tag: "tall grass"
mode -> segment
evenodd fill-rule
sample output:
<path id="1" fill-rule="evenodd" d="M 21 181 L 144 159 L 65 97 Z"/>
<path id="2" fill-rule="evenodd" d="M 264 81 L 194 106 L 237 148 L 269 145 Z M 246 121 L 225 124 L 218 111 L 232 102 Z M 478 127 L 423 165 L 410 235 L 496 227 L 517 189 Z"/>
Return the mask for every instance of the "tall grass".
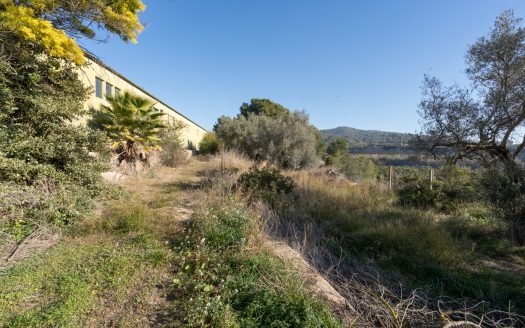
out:
<path id="1" fill-rule="evenodd" d="M 267 227 L 275 234 L 288 239 L 290 243 L 298 245 L 309 259 L 321 270 L 333 270 L 336 265 L 338 274 L 352 276 L 357 271 L 383 277 L 382 281 L 393 286 L 400 283 L 410 289 L 422 289 L 435 298 L 447 296 L 475 301 L 490 301 L 495 307 L 506 308 L 510 307 L 515 311 L 525 311 L 525 278 L 511 271 L 497 270 L 481 265 L 481 260 L 498 261 L 513 261 L 522 254 L 506 243 L 497 227 L 475 219 L 467 213 L 455 216 L 397 206 L 394 195 L 380 184 L 368 183 L 356 184 L 315 171 L 285 172 L 296 182 L 296 196 L 291 202 L 285 199 L 273 212 L 266 210 Z M 489 244 L 499 249 L 498 254 L 513 253 L 513 257 L 493 258 L 495 253 L 487 250 Z"/>
<path id="2" fill-rule="evenodd" d="M 210 157 L 205 166 L 205 171 L 210 172 L 220 170 L 230 170 L 245 171 L 254 165 L 254 162 L 245 155 L 241 153 L 229 150 L 225 150 Z"/>

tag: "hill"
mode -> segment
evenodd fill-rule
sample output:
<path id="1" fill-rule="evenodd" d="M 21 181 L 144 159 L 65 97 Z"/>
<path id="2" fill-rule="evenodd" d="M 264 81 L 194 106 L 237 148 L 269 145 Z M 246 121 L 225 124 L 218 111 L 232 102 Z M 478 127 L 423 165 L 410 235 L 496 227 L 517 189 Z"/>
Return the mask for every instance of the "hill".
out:
<path id="1" fill-rule="evenodd" d="M 377 163 L 382 165 L 405 166 L 418 166 L 435 165 L 432 160 L 420 158 L 415 148 L 411 145 L 411 141 L 415 136 L 414 134 L 373 130 L 364 130 L 343 126 L 331 129 L 321 130 L 322 134 L 327 141 L 337 138 L 343 138 L 347 140 L 350 146 L 349 152 L 353 154 L 365 154 L 375 159 Z"/>
<path id="2" fill-rule="evenodd" d="M 321 130 L 323 136 L 329 140 L 331 139 L 340 137 L 346 139 L 352 147 L 373 146 L 371 145 L 380 146 L 398 146 L 407 147 L 410 141 L 414 136 L 414 134 L 393 132 L 389 132 L 373 130 L 363 130 L 350 127 L 341 126 L 336 128 L 331 129 Z"/>

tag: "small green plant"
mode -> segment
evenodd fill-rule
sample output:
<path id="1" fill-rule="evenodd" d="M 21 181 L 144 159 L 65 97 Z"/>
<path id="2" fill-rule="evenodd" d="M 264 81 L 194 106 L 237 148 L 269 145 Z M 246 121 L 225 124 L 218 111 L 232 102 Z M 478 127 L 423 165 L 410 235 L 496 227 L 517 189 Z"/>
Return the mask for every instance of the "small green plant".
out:
<path id="1" fill-rule="evenodd" d="M 242 174 L 238 180 L 238 186 L 243 192 L 248 193 L 250 198 L 254 200 L 261 200 L 271 205 L 275 205 L 278 201 L 284 197 L 288 197 L 294 194 L 295 185 L 292 178 L 282 175 L 278 169 L 267 167 L 261 169 L 252 167 L 249 171 Z"/>

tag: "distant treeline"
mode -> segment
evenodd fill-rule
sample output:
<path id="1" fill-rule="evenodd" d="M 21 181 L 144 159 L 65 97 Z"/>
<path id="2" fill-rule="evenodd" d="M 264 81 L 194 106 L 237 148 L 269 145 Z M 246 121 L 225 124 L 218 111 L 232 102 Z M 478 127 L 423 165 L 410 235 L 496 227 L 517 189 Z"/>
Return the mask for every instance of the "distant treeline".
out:
<path id="1" fill-rule="evenodd" d="M 405 133 L 389 132 L 373 130 L 362 130 L 344 126 L 332 129 L 322 130 L 321 131 L 323 135 L 326 139 L 343 138 L 347 140 L 351 147 L 357 147 L 377 145 L 382 146 L 403 146 L 407 147 L 415 135 L 413 134 Z"/>

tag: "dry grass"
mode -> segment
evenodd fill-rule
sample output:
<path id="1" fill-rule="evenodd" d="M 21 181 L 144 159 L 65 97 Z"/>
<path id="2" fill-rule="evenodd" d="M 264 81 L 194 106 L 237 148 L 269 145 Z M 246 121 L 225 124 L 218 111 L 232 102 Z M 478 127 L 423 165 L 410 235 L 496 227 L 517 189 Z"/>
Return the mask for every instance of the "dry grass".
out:
<path id="1" fill-rule="evenodd" d="M 375 183 L 358 183 L 352 182 L 340 176 L 333 176 L 325 173 L 320 169 L 313 170 L 289 171 L 285 174 L 293 178 L 297 186 L 298 196 L 306 206 L 313 210 L 318 209 L 323 211 L 318 213 L 320 219 L 327 218 L 327 219 L 334 218 L 341 214 L 367 211 L 371 209 L 376 210 L 383 209 L 393 203 L 395 196 L 383 185 Z"/>
<path id="2" fill-rule="evenodd" d="M 242 172 L 247 170 L 254 165 L 254 162 L 245 155 L 230 150 L 222 151 L 222 152 L 210 157 L 209 161 L 206 164 L 205 168 L 208 172 L 220 170 L 237 170 Z"/>

